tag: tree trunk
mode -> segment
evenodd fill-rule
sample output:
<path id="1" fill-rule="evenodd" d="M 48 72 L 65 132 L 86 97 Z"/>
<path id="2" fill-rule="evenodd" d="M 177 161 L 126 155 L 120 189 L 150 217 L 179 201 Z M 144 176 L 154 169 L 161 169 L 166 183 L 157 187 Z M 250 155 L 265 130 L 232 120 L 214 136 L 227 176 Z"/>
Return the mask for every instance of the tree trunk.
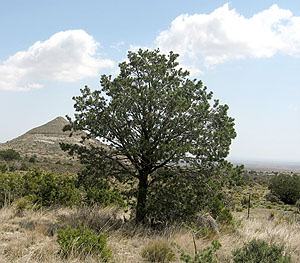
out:
<path id="1" fill-rule="evenodd" d="M 148 177 L 148 173 L 144 172 L 145 171 L 140 171 L 139 174 L 138 197 L 137 195 L 136 219 L 136 223 L 140 223 L 144 224 L 145 223 L 146 211 L 146 201 L 147 195 Z"/>

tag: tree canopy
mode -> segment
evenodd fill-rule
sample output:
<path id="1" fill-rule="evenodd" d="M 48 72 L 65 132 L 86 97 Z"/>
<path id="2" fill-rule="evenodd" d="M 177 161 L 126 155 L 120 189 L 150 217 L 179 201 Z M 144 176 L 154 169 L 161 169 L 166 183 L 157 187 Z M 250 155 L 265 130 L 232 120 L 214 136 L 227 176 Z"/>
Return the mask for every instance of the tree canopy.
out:
<path id="1" fill-rule="evenodd" d="M 110 175 L 120 180 L 136 179 L 138 183 L 137 192 L 136 218 L 137 222 L 143 222 L 146 215 L 147 188 L 151 183 L 153 173 L 160 168 L 184 161 L 189 167 L 198 166 L 212 166 L 223 161 L 228 154 L 231 141 L 236 135 L 234 128 L 234 119 L 227 115 L 228 105 L 221 105 L 218 100 L 213 100 L 213 94 L 207 90 L 201 81 L 189 78 L 189 72 L 182 69 L 177 61 L 178 55 L 171 52 L 167 55 L 163 54 L 157 49 L 153 51 L 141 49 L 137 52 L 128 51 L 128 60 L 119 64 L 120 72 L 118 76 L 114 78 L 106 75 L 101 76 L 101 89 L 93 91 L 87 87 L 81 90 L 81 96 L 73 97 L 75 112 L 75 121 L 68 117 L 70 123 L 65 130 L 86 132 L 86 138 L 95 138 L 103 141 L 103 146 L 96 146 L 92 144 L 88 146 L 70 145 L 63 144 L 62 148 L 72 153 L 77 153 L 82 161 L 88 163 L 105 163 L 110 165 Z"/>

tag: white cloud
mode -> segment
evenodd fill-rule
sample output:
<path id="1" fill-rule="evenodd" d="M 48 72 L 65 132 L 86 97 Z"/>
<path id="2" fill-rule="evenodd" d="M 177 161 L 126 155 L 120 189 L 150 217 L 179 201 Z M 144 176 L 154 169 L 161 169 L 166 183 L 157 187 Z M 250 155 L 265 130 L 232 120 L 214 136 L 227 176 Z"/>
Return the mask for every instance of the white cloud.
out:
<path id="1" fill-rule="evenodd" d="M 122 41 L 120 42 L 119 42 L 115 44 L 110 46 L 112 48 L 118 51 L 119 52 L 121 52 L 125 44 L 125 43 L 126 42 Z"/>
<path id="2" fill-rule="evenodd" d="M 229 9 L 229 4 L 226 4 L 209 14 L 181 15 L 172 21 L 170 29 L 161 32 L 156 39 L 155 44 L 165 52 L 172 50 L 189 59 L 194 61 L 203 58 L 204 63 L 207 67 L 233 59 L 273 57 L 278 52 L 294 56 L 300 56 L 300 17 L 293 16 L 291 11 L 279 8 L 276 4 L 271 6 L 270 8 L 247 18 L 237 13 L 235 9 Z"/>
<path id="3" fill-rule="evenodd" d="M 100 69 L 108 67 L 112 68 L 115 63 L 111 60 L 97 58 L 97 49 L 100 44 L 95 41 L 92 36 L 88 35 L 84 30 L 70 30 L 56 33 L 47 40 L 43 42 L 39 41 L 35 43 L 25 51 L 18 52 L 9 58 L 0 65 L 0 90 L 27 90 L 44 87 L 40 82 L 47 81 L 72 82 L 80 80 L 84 78 L 98 76 Z"/>

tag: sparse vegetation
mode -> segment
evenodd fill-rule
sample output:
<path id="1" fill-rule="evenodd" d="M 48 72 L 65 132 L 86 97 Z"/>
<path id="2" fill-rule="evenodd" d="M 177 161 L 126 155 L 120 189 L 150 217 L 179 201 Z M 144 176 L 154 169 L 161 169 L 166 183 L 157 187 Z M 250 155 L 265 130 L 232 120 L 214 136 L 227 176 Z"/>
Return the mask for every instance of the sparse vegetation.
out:
<path id="1" fill-rule="evenodd" d="M 1 163 L 0 161 L 0 172 L 4 173 L 8 171 L 9 169 L 9 167 L 7 163 L 2 161 Z"/>
<path id="2" fill-rule="evenodd" d="M 34 155 L 30 157 L 28 161 L 31 163 L 36 163 L 37 161 L 37 157 L 38 156 Z"/>
<path id="3" fill-rule="evenodd" d="M 130 221 L 124 223 L 118 221 L 118 227 L 114 227 L 117 221 L 111 221 L 116 210 L 97 208 L 91 209 L 87 207 L 83 208 L 53 208 L 45 210 L 25 208 L 22 200 L 21 204 L 22 217 L 17 216 L 15 208 L 17 203 L 0 209 L 0 243 L 0 256 L 1 262 L 30 262 L 37 263 L 44 262 L 51 263 L 74 262 L 87 263 L 100 262 L 97 254 L 80 255 L 72 254 L 66 259 L 62 258 L 59 252 L 61 248 L 57 241 L 57 229 L 65 229 L 69 225 L 70 229 L 81 228 L 80 221 L 86 224 L 85 228 L 92 228 L 97 233 L 107 229 L 107 248 L 112 249 L 112 262 L 132 263 L 143 262 L 142 253 L 145 246 L 152 240 L 168 240 L 168 244 L 175 242 L 185 254 L 190 256 L 190 261 L 195 259 L 195 248 L 190 231 L 178 226 L 170 226 L 161 231 L 154 231 L 145 227 L 137 226 Z M 264 209 L 254 209 L 251 220 L 247 220 L 246 213 L 234 213 L 234 232 L 220 227 L 220 234 L 200 235 L 195 238 L 197 249 L 197 254 L 201 254 L 207 258 L 210 254 L 208 248 L 212 248 L 211 241 L 217 238 L 222 246 L 211 254 L 218 255 L 217 263 L 227 263 L 234 258 L 231 256 L 232 250 L 241 249 L 242 242 L 247 243 L 254 239 L 260 239 L 269 244 L 274 242 L 285 245 L 285 251 L 290 253 L 293 262 L 300 262 L 300 256 L 298 245 L 300 241 L 300 230 L 297 219 L 294 215 L 288 212 L 274 210 L 274 220 L 269 220 L 269 212 Z M 173 250 L 177 258 L 170 262 L 184 262 L 182 258 L 180 261 L 181 252 L 174 248 Z"/>
<path id="4" fill-rule="evenodd" d="M 143 249 L 141 253 L 142 257 L 150 262 L 166 263 L 172 261 L 176 258 L 175 254 L 172 248 L 168 242 L 164 240 L 158 239 L 160 240 L 154 240 L 149 242 Z"/>
<path id="5" fill-rule="evenodd" d="M 278 246 L 274 244 L 270 245 L 263 240 L 259 240 L 255 239 L 247 243 L 245 243 L 243 247 L 233 251 L 233 259 L 234 263 L 291 263 L 291 257 L 287 254 L 284 253 L 284 246 Z"/>
<path id="6" fill-rule="evenodd" d="M 192 257 L 190 254 L 183 252 L 181 252 L 181 254 L 180 259 L 186 263 L 218 263 L 218 259 L 217 252 L 221 247 L 221 245 L 217 240 L 213 240 L 211 244 L 211 246 L 209 246 L 204 249 L 199 253 L 195 253 Z"/>
<path id="7" fill-rule="evenodd" d="M 111 250 L 107 246 L 107 240 L 104 234 L 96 234 L 92 231 L 87 228 L 88 227 L 81 227 L 72 229 L 68 228 L 64 230 L 62 229 L 58 230 L 57 241 L 60 247 L 59 253 L 62 257 L 66 258 L 71 256 L 74 257 L 86 258 L 87 256 L 92 255 L 100 258 L 102 262 L 106 262 L 112 258 L 112 254 Z"/>

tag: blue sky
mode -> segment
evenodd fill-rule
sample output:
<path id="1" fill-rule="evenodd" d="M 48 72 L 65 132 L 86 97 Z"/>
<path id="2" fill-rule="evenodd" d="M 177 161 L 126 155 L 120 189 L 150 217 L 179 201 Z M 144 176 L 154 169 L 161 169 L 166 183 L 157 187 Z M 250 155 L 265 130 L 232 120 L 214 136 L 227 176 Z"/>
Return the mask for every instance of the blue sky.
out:
<path id="1" fill-rule="evenodd" d="M 99 88 L 100 74 L 117 74 L 118 63 L 126 59 L 128 50 L 135 50 L 140 47 L 153 48 L 159 47 L 164 53 L 173 50 L 180 55 L 180 62 L 183 67 L 190 70 L 193 78 L 201 79 L 221 102 L 229 105 L 230 109 L 229 113 L 235 120 L 238 136 L 233 142 L 229 159 L 241 160 L 284 161 L 300 162 L 300 2 L 292 0 L 276 1 L 261 0 L 245 1 L 197 0 L 179 1 L 175 0 L 156 1 L 89 1 L 64 1 L 13 0 L 1 1 L 0 18 L 0 124 L 0 142 L 5 142 L 21 134 L 58 116 L 73 115 L 73 96 L 79 94 L 79 89 L 87 84 L 93 89 Z"/>

